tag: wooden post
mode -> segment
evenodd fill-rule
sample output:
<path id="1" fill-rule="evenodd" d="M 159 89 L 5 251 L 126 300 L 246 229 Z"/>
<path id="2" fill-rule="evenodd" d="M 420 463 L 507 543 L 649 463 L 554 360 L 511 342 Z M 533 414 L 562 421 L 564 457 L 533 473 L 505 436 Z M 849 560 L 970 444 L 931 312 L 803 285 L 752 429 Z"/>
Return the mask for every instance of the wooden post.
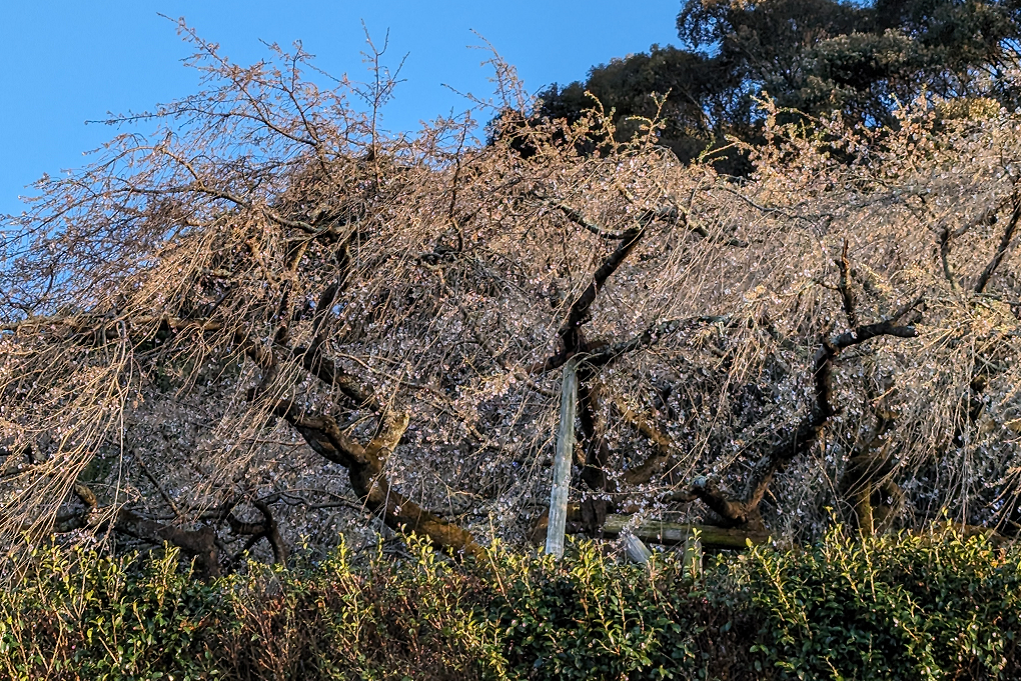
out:
<path id="1" fill-rule="evenodd" d="M 564 366 L 561 390 L 560 417 L 553 471 L 553 475 L 545 551 L 559 559 L 563 556 L 571 469 L 575 439 L 575 419 L 577 411 L 578 386 L 577 367 L 582 358 L 577 356 L 570 359 Z"/>

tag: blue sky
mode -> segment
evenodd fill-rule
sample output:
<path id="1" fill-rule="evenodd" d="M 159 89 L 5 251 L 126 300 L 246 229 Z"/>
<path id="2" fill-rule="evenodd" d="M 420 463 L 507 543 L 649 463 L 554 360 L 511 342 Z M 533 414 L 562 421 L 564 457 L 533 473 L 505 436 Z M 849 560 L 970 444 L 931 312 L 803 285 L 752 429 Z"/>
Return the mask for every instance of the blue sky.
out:
<path id="1" fill-rule="evenodd" d="M 113 129 L 83 122 L 103 118 L 106 112 L 140 111 L 196 90 L 196 74 L 179 63 L 190 51 L 177 35 L 173 23 L 158 16 L 183 17 L 206 39 L 221 44 L 222 52 L 238 63 L 251 63 L 266 54 L 260 40 L 288 45 L 299 38 L 318 65 L 334 75 L 363 76 L 362 51 L 365 47 L 362 20 L 378 43 L 390 32 L 389 62 L 395 65 L 408 54 L 396 98 L 386 112 L 386 126 L 392 130 L 415 131 L 419 121 L 467 108 L 467 103 L 443 84 L 464 92 L 488 96 L 490 72 L 479 65 L 486 55 L 467 46 L 481 44 L 471 30 L 479 32 L 515 67 L 531 92 L 551 82 L 564 83 L 584 77 L 590 66 L 647 49 L 652 44 L 678 44 L 674 24 L 680 0 L 644 0 L 637 10 L 624 10 L 621 1 L 564 2 L 529 0 L 499 2 L 439 0 L 311 1 L 122 0 L 64 1 L 0 0 L 0 214 L 22 212 L 18 196 L 32 194 L 26 186 L 42 175 L 84 165 L 83 153 L 113 136 Z"/>

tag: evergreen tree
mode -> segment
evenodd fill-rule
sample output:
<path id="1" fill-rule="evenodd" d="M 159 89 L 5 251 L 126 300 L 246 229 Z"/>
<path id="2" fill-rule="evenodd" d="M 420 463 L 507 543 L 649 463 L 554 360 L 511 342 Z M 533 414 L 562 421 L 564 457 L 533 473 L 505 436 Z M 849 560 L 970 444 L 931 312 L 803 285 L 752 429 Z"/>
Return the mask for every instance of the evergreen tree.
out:
<path id="1" fill-rule="evenodd" d="M 895 109 L 924 93 L 955 100 L 993 100 L 1014 109 L 1021 98 L 1008 73 L 1018 67 L 1021 32 L 1021 2 L 1011 1 L 911 0 L 877 0 L 867 3 L 832 0 L 765 0 L 738 2 L 727 0 L 686 0 L 677 18 L 678 34 L 685 48 L 652 46 L 649 51 L 593 67 L 586 80 L 563 86 L 554 84 L 541 93 L 535 119 L 575 121 L 597 100 L 605 110 L 613 109 L 618 139 L 630 138 L 638 127 L 628 119 L 661 115 L 664 123 L 660 140 L 686 162 L 707 148 L 724 145 L 729 135 L 757 142 L 762 119 L 755 101 L 765 91 L 781 109 L 794 109 L 809 117 L 838 112 L 849 122 L 871 126 L 896 125 Z M 747 165 L 732 156 L 722 169 L 740 174 Z"/>

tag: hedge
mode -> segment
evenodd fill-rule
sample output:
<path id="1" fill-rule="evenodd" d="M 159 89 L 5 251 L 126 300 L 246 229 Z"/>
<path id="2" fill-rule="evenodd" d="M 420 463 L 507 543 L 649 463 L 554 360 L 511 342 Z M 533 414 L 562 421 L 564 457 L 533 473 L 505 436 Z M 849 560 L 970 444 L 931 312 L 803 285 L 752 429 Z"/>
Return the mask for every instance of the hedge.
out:
<path id="1" fill-rule="evenodd" d="M 206 583 L 194 577 L 172 547 L 156 555 L 111 558 L 92 551 L 53 546 L 37 549 L 29 566 L 0 597 L 0 677 L 14 679 L 397 679 L 470 681 L 474 679 L 1021 679 L 1017 642 L 1021 626 L 1021 550 L 997 547 L 982 537 L 964 538 L 946 527 L 922 536 L 897 535 L 863 541 L 834 531 L 819 545 L 784 550 L 767 546 L 708 560 L 700 574 L 692 574 L 675 554 L 657 554 L 646 567 L 622 563 L 597 542 L 576 542 L 563 561 L 494 547 L 480 561 L 452 561 L 411 536 L 399 556 L 380 549 L 356 552 L 342 545 L 323 561 L 301 560 L 286 568 L 250 566 L 246 572 Z"/>

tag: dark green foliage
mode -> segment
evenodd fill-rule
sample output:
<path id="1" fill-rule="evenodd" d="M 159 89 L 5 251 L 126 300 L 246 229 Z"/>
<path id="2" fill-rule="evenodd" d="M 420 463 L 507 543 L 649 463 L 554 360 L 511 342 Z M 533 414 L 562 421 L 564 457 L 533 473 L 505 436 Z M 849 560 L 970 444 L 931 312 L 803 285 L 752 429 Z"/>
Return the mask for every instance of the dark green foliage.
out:
<path id="1" fill-rule="evenodd" d="M 583 111 L 598 103 L 607 112 L 613 111 L 619 141 L 628 140 L 637 130 L 637 124 L 628 117 L 660 118 L 664 125 L 660 138 L 681 158 L 687 160 L 697 157 L 711 141 L 718 139 L 722 132 L 721 121 L 731 121 L 735 125 L 751 120 L 752 100 L 733 97 L 733 91 L 740 86 L 740 77 L 719 60 L 678 48 L 653 46 L 649 53 L 641 53 L 594 68 L 585 83 L 575 82 L 561 88 L 554 84 L 540 95 L 541 105 L 537 113 L 539 117 L 577 122 Z M 664 95 L 661 101 L 654 95 Z"/>
<path id="2" fill-rule="evenodd" d="M 854 543 L 833 534 L 818 548 L 788 553 L 754 549 L 734 567 L 762 624 L 759 641 L 752 649 L 764 657 L 763 663 L 781 670 L 781 678 L 887 679 L 1016 679 L 1021 671 L 1016 644 L 1021 631 L 1021 576 L 1018 550 L 1004 551 L 981 539 L 964 539 L 948 531 L 940 535 Z"/>
<path id="3" fill-rule="evenodd" d="M 157 560 L 139 561 L 106 558 L 84 550 L 66 551 L 53 547 L 34 552 L 32 563 L 16 588 L 6 591 L 0 599 L 0 679 L 156 679 L 172 673 L 174 679 L 200 679 L 212 663 L 206 638 L 222 595 L 219 585 L 205 584 L 179 568 L 176 553 L 172 552 Z"/>
<path id="4" fill-rule="evenodd" d="M 867 3 L 832 0 L 764 0 L 741 2 L 726 0 L 686 0 L 677 18 L 677 29 L 686 49 L 654 46 L 648 51 L 593 67 L 586 80 L 564 86 L 552 85 L 541 94 L 535 118 L 577 120 L 596 98 L 607 111 L 613 109 L 619 142 L 635 132 L 628 117 L 662 117 L 661 141 L 687 162 L 708 148 L 724 146 L 728 135 L 757 144 L 761 119 L 754 100 L 765 90 L 781 109 L 795 109 L 810 117 L 837 111 L 848 120 L 874 126 L 898 124 L 893 111 L 925 92 L 945 98 L 992 99 L 1012 109 L 1021 102 L 1014 80 L 1007 71 L 1016 67 L 1021 46 L 1021 11 L 1015 1 L 883 0 Z M 733 174 L 751 170 L 743 157 L 731 151 L 720 168 Z"/>
<path id="5" fill-rule="evenodd" d="M 587 679 L 740 678 L 732 675 L 741 655 L 740 635 L 749 636 L 754 630 L 733 626 L 734 617 L 743 622 L 746 618 L 726 591 L 706 589 L 706 583 L 692 579 L 679 560 L 659 560 L 648 571 L 609 560 L 598 553 L 595 545 L 583 544 L 566 562 L 558 564 L 547 558 L 536 559 L 501 555 L 502 588 L 494 595 L 489 615 L 503 643 L 508 678 L 552 679 Z"/>
<path id="6" fill-rule="evenodd" d="M 862 542 L 833 533 L 817 547 L 784 551 L 767 547 L 711 561 L 700 576 L 690 574 L 680 560 L 661 555 L 645 568 L 620 563 L 592 543 L 576 544 L 562 562 L 495 549 L 478 563 L 453 563 L 413 538 L 399 557 L 373 550 L 353 553 L 342 547 L 325 561 L 288 568 L 261 568 L 206 584 L 194 579 L 171 550 L 162 558 L 118 562 L 79 550 L 41 549 L 17 586 L 0 597 L 0 677 L 7 679 L 543 679 L 1014 679 L 1021 673 L 1016 642 L 1021 632 L 1021 551 L 998 549 L 982 538 L 963 539 L 948 528 L 922 537 L 892 537 Z"/>

